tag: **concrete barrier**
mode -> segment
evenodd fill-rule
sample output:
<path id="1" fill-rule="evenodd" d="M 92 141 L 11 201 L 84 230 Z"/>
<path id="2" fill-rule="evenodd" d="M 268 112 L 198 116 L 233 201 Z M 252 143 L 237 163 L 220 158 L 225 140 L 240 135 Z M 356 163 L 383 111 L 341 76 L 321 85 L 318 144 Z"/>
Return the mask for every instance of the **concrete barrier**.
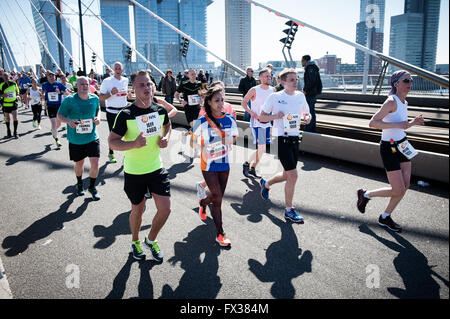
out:
<path id="1" fill-rule="evenodd" d="M 379 152 L 379 143 L 370 142 L 315 133 L 303 132 L 303 139 L 300 145 L 300 150 L 306 152 L 332 158 L 365 165 L 372 167 L 383 168 L 382 162 Z M 412 161 L 412 175 L 427 180 L 432 180 L 445 183 L 449 183 L 449 155 L 423 151 L 419 151 L 419 153 Z M 243 139 L 246 135 L 251 142 L 251 131 L 247 122 L 237 120 L 237 124 L 241 132 L 245 132 L 239 138 L 238 145 L 244 145 Z M 172 118 L 172 122 L 179 125 L 188 126 L 184 112 L 178 111 L 177 115 Z"/>

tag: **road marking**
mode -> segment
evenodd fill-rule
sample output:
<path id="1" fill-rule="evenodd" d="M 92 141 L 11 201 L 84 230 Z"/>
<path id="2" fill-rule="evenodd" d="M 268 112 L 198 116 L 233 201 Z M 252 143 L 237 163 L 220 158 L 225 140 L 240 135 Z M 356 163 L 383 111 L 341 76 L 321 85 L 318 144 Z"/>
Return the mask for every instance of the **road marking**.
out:
<path id="1" fill-rule="evenodd" d="M 6 274 L 3 273 L 4 270 L 2 262 L 0 257 L 0 299 L 13 299 L 12 293 L 10 289 Z"/>

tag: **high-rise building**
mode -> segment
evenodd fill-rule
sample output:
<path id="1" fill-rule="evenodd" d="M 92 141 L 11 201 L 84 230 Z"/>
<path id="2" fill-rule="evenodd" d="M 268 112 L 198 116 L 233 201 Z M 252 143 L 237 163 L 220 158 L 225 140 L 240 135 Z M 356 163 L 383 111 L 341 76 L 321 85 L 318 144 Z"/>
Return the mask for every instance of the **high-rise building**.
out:
<path id="1" fill-rule="evenodd" d="M 356 42 L 362 45 L 378 52 L 383 52 L 384 30 L 385 0 L 361 0 L 360 5 L 360 21 L 356 27 Z M 369 55 L 369 73 L 378 73 L 381 69 L 381 61 L 377 58 Z M 355 49 L 355 61 L 359 70 L 362 72 L 365 64 L 365 54 L 362 50 Z M 369 26 L 370 28 L 370 38 L 368 38 Z"/>
<path id="2" fill-rule="evenodd" d="M 60 45 L 55 36 L 56 35 L 60 36 L 60 39 L 67 51 L 72 55 L 72 49 L 71 32 L 65 20 L 60 18 L 52 4 L 45 0 L 32 0 L 33 5 L 38 9 L 39 13 L 31 6 L 35 27 L 40 37 L 51 54 L 63 71 L 69 71 L 69 61 L 70 57 Z M 38 40 L 43 65 L 46 69 L 55 70 L 56 67 L 44 48 L 43 44 Z M 60 0 L 52 0 L 53 4 L 62 11 Z M 49 25 L 53 32 L 50 31 L 47 25 Z M 47 24 L 43 21 L 44 18 Z M 42 14 L 43 19 L 41 17 Z"/>
<path id="3" fill-rule="evenodd" d="M 390 44 L 389 55 L 424 69 L 434 72 L 436 67 L 436 60 L 437 44 L 440 9 L 440 0 L 405 0 L 404 14 L 391 17 Z M 393 66 L 390 70 L 396 70 Z"/>
<path id="4" fill-rule="evenodd" d="M 128 42 L 131 43 L 130 23 L 129 1 L 119 0 L 100 0 L 100 14 L 102 19 L 122 37 Z M 116 62 L 121 62 L 127 68 L 127 59 L 126 61 L 127 50 L 127 46 L 110 30 L 102 24 L 102 31 L 103 51 L 104 61 L 111 66 Z"/>
<path id="5" fill-rule="evenodd" d="M 101 0 L 101 15 L 104 20 L 149 61 L 163 71 L 170 68 L 177 72 L 182 70 L 180 50 L 181 36 L 166 25 L 159 21 L 139 6 L 130 5 L 128 0 Z M 206 46 L 206 7 L 213 2 L 209 0 L 135 0 L 143 6 L 177 28 L 181 30 L 199 42 Z M 139 55 L 132 61 L 126 61 L 127 47 L 107 28 L 102 26 L 103 41 L 105 61 L 110 65 L 116 61 L 122 62 L 127 73 L 133 72 L 139 69 L 146 69 L 150 67 Z M 188 49 L 187 60 L 188 66 L 198 68 L 211 66 L 206 61 L 206 52 L 192 44 Z M 130 30 L 130 26 L 134 26 L 134 35 Z M 130 16 L 135 18 L 130 22 Z"/>
<path id="6" fill-rule="evenodd" d="M 18 65 L 16 61 L 13 53 L 1 23 L 0 24 L 0 67 L 8 71 L 11 71 L 18 67 Z"/>
<path id="7" fill-rule="evenodd" d="M 235 65 L 243 69 L 251 65 L 251 6 L 249 2 L 238 0 L 225 0 L 226 47 L 226 59 Z"/>

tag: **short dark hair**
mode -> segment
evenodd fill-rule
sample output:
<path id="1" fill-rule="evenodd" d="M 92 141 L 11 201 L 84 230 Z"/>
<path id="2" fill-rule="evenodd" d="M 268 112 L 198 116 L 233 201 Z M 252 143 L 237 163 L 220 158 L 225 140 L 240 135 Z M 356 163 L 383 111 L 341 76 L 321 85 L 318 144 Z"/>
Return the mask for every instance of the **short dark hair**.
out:
<path id="1" fill-rule="evenodd" d="M 302 58 L 302 60 L 306 60 L 308 63 L 311 59 L 310 55 L 304 55 Z"/>
<path id="2" fill-rule="evenodd" d="M 131 76 L 131 80 L 132 84 L 134 84 L 136 77 L 141 76 L 149 76 L 148 72 L 145 70 L 138 70 L 138 71 L 132 74 Z"/>

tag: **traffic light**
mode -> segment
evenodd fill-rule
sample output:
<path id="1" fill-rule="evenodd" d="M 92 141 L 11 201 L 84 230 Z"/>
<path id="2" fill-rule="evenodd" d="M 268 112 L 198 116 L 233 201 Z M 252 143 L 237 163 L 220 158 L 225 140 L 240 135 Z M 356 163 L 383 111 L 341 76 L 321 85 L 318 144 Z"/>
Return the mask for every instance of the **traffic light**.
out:
<path id="1" fill-rule="evenodd" d="M 187 55 L 189 47 L 190 42 L 188 38 L 182 37 L 183 42 L 180 44 L 181 48 L 180 51 L 183 57 L 187 57 Z"/>
<path id="2" fill-rule="evenodd" d="M 94 65 L 96 62 L 96 54 L 93 52 L 92 54 L 91 61 Z"/>
<path id="3" fill-rule="evenodd" d="M 132 49 L 129 47 L 127 47 L 126 58 L 127 61 L 131 61 L 132 55 Z"/>
<path id="4" fill-rule="evenodd" d="M 288 26 L 290 26 L 290 28 L 288 29 L 283 30 L 283 32 L 288 36 L 279 40 L 281 42 L 290 50 L 296 34 L 298 30 L 298 24 L 292 20 L 290 20 L 285 24 Z"/>
<path id="5" fill-rule="evenodd" d="M 71 57 L 69 60 L 69 67 L 72 68 L 73 66 L 73 61 Z"/>

